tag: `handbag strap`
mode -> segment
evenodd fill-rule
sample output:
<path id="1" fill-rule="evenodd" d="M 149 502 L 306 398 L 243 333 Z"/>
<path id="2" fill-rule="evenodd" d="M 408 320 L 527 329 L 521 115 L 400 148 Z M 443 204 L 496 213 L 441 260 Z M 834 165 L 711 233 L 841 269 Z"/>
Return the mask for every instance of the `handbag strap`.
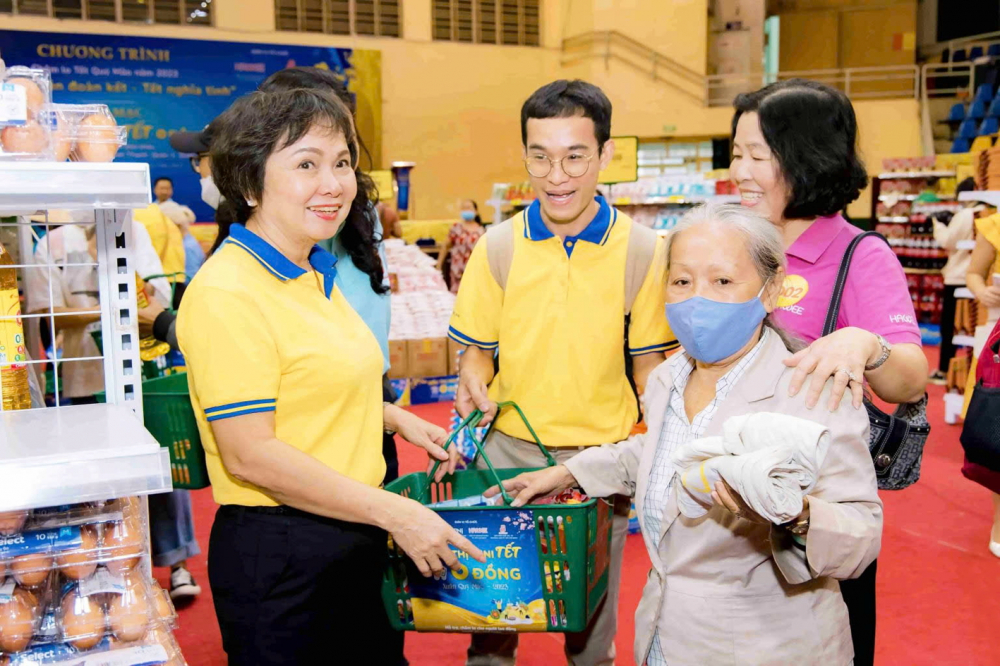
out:
<path id="1" fill-rule="evenodd" d="M 835 331 L 847 278 L 854 252 L 862 240 L 870 236 L 878 237 L 888 244 L 888 240 L 878 232 L 868 231 L 860 234 L 853 239 L 845 251 L 834 287 L 822 335 L 827 336 Z"/>

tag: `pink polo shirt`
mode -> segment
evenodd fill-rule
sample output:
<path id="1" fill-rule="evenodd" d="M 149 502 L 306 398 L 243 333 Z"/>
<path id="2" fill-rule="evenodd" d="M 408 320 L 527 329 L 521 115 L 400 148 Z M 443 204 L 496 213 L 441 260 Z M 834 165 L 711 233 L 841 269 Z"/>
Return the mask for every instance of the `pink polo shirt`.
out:
<path id="1" fill-rule="evenodd" d="M 779 305 L 773 314 L 776 324 L 809 343 L 821 337 L 831 297 L 843 256 L 851 240 L 863 232 L 839 215 L 817 219 L 786 251 L 787 275 Z M 865 238 L 856 249 L 846 283 L 837 328 L 852 326 L 882 335 L 888 342 L 921 344 L 921 338 L 904 271 L 896 256 L 885 242 L 877 238 Z"/>

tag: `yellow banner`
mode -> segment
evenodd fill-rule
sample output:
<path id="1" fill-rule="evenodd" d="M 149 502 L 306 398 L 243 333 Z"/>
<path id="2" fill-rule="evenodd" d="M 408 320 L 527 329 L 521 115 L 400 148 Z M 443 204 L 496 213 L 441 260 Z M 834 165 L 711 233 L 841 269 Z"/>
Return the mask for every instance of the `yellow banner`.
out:
<path id="1" fill-rule="evenodd" d="M 638 137 L 634 136 L 625 136 L 621 137 L 612 137 L 615 143 L 615 149 L 613 157 L 608 167 L 599 173 L 599 182 L 605 184 L 628 182 L 635 182 L 638 177 L 638 163 L 637 159 Z"/>

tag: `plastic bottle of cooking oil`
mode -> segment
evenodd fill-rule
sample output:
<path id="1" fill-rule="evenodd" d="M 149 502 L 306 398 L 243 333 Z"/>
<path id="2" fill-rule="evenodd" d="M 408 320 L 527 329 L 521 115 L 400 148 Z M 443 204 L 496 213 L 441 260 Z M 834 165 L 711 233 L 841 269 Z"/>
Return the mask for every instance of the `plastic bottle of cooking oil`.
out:
<path id="1" fill-rule="evenodd" d="M 15 317 L 10 319 L 0 319 L 0 392 L 2 392 L 2 407 L 4 411 L 31 408 L 31 401 L 26 354 L 17 283 L 16 269 L 12 268 L 14 261 L 4 247 L 0 243 L 0 317 Z"/>

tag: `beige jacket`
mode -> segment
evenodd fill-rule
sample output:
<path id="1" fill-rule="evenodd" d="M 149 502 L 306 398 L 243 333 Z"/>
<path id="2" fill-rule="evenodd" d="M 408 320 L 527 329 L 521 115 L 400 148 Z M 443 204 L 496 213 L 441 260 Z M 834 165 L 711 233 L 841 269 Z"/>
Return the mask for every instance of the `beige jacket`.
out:
<path id="1" fill-rule="evenodd" d="M 971 260 L 971 250 L 965 249 L 958 249 L 957 242 L 973 240 L 974 208 L 965 208 L 955 213 L 947 226 L 937 220 L 933 220 L 933 233 L 935 240 L 948 252 L 948 260 L 942 271 L 946 286 L 966 286 L 966 276 Z"/>
<path id="2" fill-rule="evenodd" d="M 716 507 L 700 519 L 680 517 L 674 492 L 664 511 L 659 547 L 649 554 L 653 564 L 636 613 L 635 660 L 642 665 L 657 630 L 668 664 L 728 666 L 807 664 L 842 666 L 852 663 L 853 651 L 847 612 L 837 580 L 858 577 L 879 554 L 883 516 L 874 470 L 866 444 L 869 428 L 865 409 L 855 410 L 848 397 L 833 414 L 824 407 L 830 387 L 815 410 L 805 408 L 804 391 L 792 399 L 786 393 L 792 373 L 781 361 L 790 355 L 777 335 L 770 335 L 760 354 L 718 410 L 704 435 L 720 435 L 723 423 L 732 416 L 754 412 L 775 412 L 817 421 L 830 429 L 831 445 L 810 501 L 810 528 L 805 551 L 795 546 L 785 529 L 752 523 Z M 645 396 L 648 432 L 624 441 L 587 450 L 565 463 L 587 493 L 593 496 L 628 494 L 636 497 L 638 518 L 644 527 L 646 488 L 672 385 L 666 361 L 649 376 Z"/>

